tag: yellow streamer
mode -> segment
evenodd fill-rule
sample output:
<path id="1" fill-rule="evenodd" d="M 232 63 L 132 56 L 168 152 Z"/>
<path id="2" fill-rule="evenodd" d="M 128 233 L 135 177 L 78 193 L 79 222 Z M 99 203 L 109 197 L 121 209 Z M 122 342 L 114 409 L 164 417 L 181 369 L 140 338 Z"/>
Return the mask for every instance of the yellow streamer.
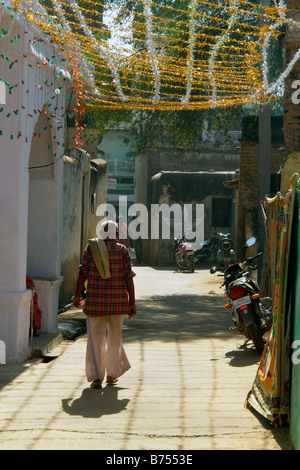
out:
<path id="1" fill-rule="evenodd" d="M 95 6 L 95 0 L 83 0 L 79 1 L 72 0 L 40 2 L 43 8 L 37 9 L 38 2 L 14 0 L 13 5 L 19 14 L 49 37 L 58 46 L 74 69 L 75 86 L 80 90 L 80 98 L 89 107 L 102 109 L 193 110 L 210 109 L 213 95 L 214 107 L 225 107 L 249 103 L 254 101 L 262 102 L 270 98 L 265 96 L 261 76 L 262 59 L 261 51 L 269 34 L 276 39 L 279 33 L 276 29 L 282 22 L 275 8 L 260 7 L 246 0 L 239 0 L 238 17 L 226 35 L 228 22 L 235 12 L 233 0 L 225 0 L 221 3 L 211 0 L 198 0 L 191 16 L 190 13 L 191 0 L 182 0 L 180 9 L 157 1 L 132 0 L 133 11 L 97 1 L 112 23 L 112 36 L 109 40 L 108 29 Z M 216 50 L 212 71 L 209 60 L 212 50 Z M 268 25 L 260 26 L 267 17 Z M 193 44 L 193 55 L 189 50 Z M 193 28 L 188 22 L 193 20 Z M 192 69 L 192 80 L 189 73 Z"/>

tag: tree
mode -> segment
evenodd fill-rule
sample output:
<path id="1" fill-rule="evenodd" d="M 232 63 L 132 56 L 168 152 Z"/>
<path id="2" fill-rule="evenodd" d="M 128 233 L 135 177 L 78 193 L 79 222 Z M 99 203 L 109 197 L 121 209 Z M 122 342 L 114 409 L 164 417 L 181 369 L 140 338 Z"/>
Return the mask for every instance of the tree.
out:
<path id="1" fill-rule="evenodd" d="M 165 129 L 168 133 L 169 141 L 180 146 L 195 146 L 201 140 L 204 124 L 206 129 L 226 134 L 228 130 L 240 128 L 240 122 L 244 109 L 242 105 L 213 109 L 196 109 L 190 110 L 188 105 L 204 100 L 208 103 L 212 96 L 225 99 L 232 94 L 232 101 L 241 94 L 241 89 L 231 90 L 230 83 L 244 65 L 245 57 L 251 62 L 260 60 L 252 52 L 255 48 L 254 32 L 258 22 L 256 2 L 250 2 L 246 11 L 228 7 L 235 2 L 228 3 L 224 0 L 216 0 L 212 3 L 192 0 L 188 2 L 162 0 L 150 3 L 146 0 L 106 0 L 105 7 L 117 11 L 116 21 L 120 23 L 126 21 L 127 31 L 122 40 L 124 44 L 130 45 L 132 53 L 120 55 L 117 46 L 111 54 L 112 60 L 99 55 L 82 33 L 82 25 L 74 13 L 65 6 L 66 13 L 74 31 L 82 35 L 81 43 L 82 51 L 94 71 L 97 88 L 117 106 L 118 97 L 112 95 L 117 77 L 111 72 L 115 61 L 115 69 L 118 73 L 118 79 L 127 96 L 139 105 L 141 99 L 150 98 L 159 105 L 161 101 L 169 105 L 164 108 L 150 106 L 130 111 L 129 108 L 106 110 L 92 93 L 90 96 L 95 105 L 94 112 L 89 114 L 101 130 L 115 122 L 126 122 L 129 134 L 134 137 L 137 151 L 141 150 L 156 129 Z M 104 12 L 102 3 L 80 0 L 79 3 L 88 25 L 97 39 L 101 39 L 104 29 L 102 16 Z M 245 79 L 241 78 L 241 87 L 251 90 L 251 84 L 245 83 Z M 203 70 L 206 76 L 202 82 L 198 82 L 194 79 L 201 76 Z M 208 66 L 211 80 L 206 79 Z M 229 69 L 232 75 L 225 76 Z M 222 74 L 223 68 L 225 72 L 224 78 Z M 181 101 L 181 109 L 177 109 Z M 124 67 L 118 67 L 121 62 Z M 161 65 L 157 62 L 160 57 Z"/>

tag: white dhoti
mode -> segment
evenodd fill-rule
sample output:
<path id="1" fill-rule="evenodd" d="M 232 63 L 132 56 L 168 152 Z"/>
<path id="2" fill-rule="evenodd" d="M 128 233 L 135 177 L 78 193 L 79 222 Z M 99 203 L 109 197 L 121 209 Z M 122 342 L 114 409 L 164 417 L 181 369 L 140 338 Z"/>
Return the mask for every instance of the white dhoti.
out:
<path id="1" fill-rule="evenodd" d="M 87 332 L 88 336 L 86 354 L 86 376 L 88 381 L 99 380 L 103 381 L 105 374 L 110 377 L 117 378 L 124 374 L 131 367 L 122 344 L 122 328 L 124 315 L 112 315 L 93 317 L 87 315 Z"/>

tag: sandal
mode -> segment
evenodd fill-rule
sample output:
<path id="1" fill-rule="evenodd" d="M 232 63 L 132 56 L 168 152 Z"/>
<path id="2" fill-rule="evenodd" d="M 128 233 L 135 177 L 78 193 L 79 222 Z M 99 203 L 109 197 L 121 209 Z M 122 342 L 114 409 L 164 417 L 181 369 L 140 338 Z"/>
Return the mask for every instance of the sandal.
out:
<path id="1" fill-rule="evenodd" d="M 109 385 L 113 385 L 117 383 L 118 381 L 118 379 L 117 378 L 109 377 L 108 377 L 106 382 L 108 386 Z"/>
<path id="2" fill-rule="evenodd" d="M 96 389 L 101 389 L 102 387 L 102 381 L 98 380 L 93 380 L 93 381 L 90 386 L 91 388 Z"/>

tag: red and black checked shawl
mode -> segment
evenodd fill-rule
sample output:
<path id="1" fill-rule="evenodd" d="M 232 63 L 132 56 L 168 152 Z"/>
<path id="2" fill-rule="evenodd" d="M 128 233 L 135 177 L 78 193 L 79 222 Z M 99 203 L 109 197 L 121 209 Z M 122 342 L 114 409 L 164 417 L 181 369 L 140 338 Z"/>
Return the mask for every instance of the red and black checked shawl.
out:
<path id="1" fill-rule="evenodd" d="M 111 278 L 107 279 L 102 279 L 93 260 L 91 251 L 88 244 L 84 252 L 82 263 L 79 267 L 80 271 L 84 273 L 87 279 L 87 290 L 85 304 L 83 309 L 84 313 L 90 316 L 99 316 L 125 314 L 129 314 L 129 304 L 126 284 L 126 280 L 136 275 L 132 269 L 130 255 L 128 249 L 123 245 L 114 240 L 107 239 L 105 242 L 108 252 Z"/>

